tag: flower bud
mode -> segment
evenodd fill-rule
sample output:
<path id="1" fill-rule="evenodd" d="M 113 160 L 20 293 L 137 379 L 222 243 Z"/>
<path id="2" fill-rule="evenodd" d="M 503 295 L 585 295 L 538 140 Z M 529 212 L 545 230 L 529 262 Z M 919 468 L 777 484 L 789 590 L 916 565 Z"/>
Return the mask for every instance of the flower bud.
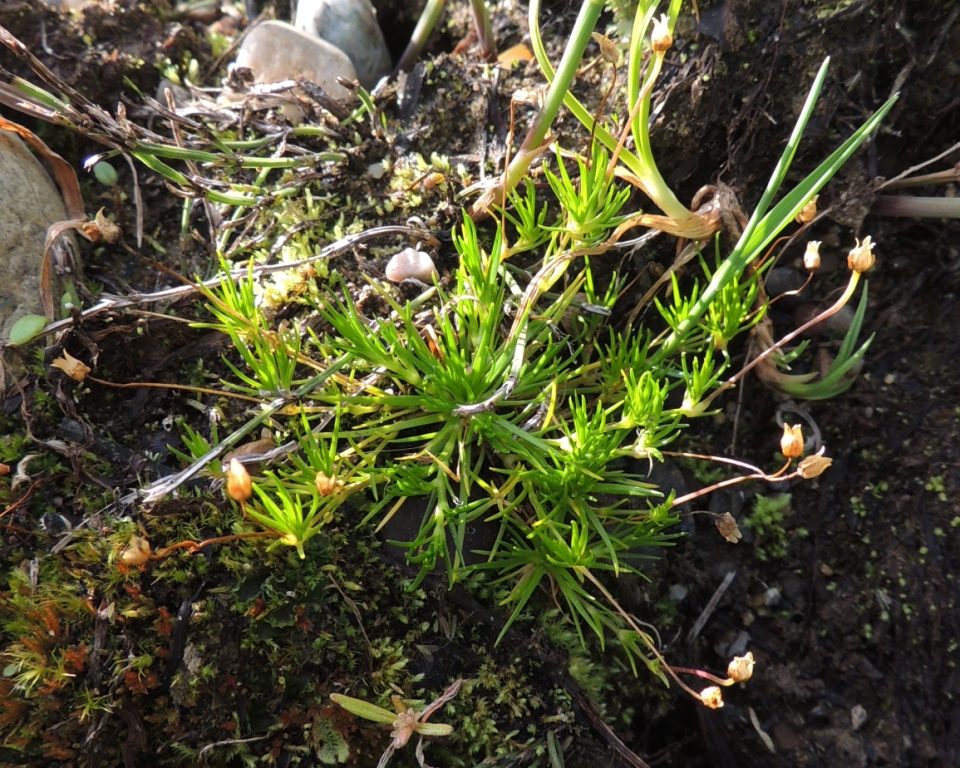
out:
<path id="1" fill-rule="evenodd" d="M 820 268 L 821 262 L 819 250 L 822 241 L 809 241 L 806 246 L 806 249 L 803 256 L 803 263 L 806 270 L 810 272 L 814 272 Z"/>
<path id="2" fill-rule="evenodd" d="M 231 458 L 227 473 L 226 486 L 228 495 L 235 501 L 243 505 L 252 495 L 252 480 L 245 466 L 235 458 Z"/>
<path id="3" fill-rule="evenodd" d="M 653 29 L 651 35 L 651 42 L 652 48 L 655 53 L 663 53 L 671 47 L 673 43 L 673 38 L 669 28 L 669 18 L 666 14 L 662 14 L 659 20 L 655 20 Z"/>
<path id="4" fill-rule="evenodd" d="M 699 695 L 702 703 L 710 709 L 718 709 L 723 707 L 724 703 L 722 697 L 722 693 L 720 688 L 716 686 L 711 686 L 702 690 Z"/>
<path id="5" fill-rule="evenodd" d="M 804 479 L 811 479 L 817 477 L 832 465 L 832 459 L 828 457 L 823 456 L 824 449 L 822 448 L 817 454 L 806 457 L 798 464 L 797 469 L 798 474 Z"/>
<path id="6" fill-rule="evenodd" d="M 853 271 L 860 273 L 866 272 L 874 266 L 875 262 L 875 257 L 873 253 L 873 243 L 871 237 L 867 236 L 862 243 L 858 239 L 854 248 L 850 250 L 847 261 L 849 268 Z"/>
<path id="7" fill-rule="evenodd" d="M 727 673 L 728 677 L 737 683 L 742 683 L 747 681 L 751 678 L 755 662 L 752 652 L 748 652 L 743 656 L 735 657 L 728 666 Z"/>
<path id="8" fill-rule="evenodd" d="M 784 433 L 781 439 L 781 452 L 786 458 L 791 459 L 799 457 L 803 452 L 804 446 L 804 442 L 801 425 L 792 425 L 784 424 Z"/>
<path id="9" fill-rule="evenodd" d="M 806 224 L 810 222 L 815 218 L 817 211 L 817 205 L 818 195 L 814 195 L 804 206 L 798 213 L 795 218 L 795 221 L 800 224 Z"/>

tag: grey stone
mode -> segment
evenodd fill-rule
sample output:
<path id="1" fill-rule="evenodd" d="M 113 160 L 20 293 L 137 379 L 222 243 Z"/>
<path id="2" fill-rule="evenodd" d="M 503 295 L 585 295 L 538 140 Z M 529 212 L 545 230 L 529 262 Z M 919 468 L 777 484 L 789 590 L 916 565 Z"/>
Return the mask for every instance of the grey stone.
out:
<path id="1" fill-rule="evenodd" d="M 389 74 L 392 68 L 392 61 L 370 0 L 299 0 L 294 24 L 297 27 L 336 46 L 348 56 L 355 67 L 360 84 L 367 89 L 372 88 L 383 77 Z"/>
<path id="2" fill-rule="evenodd" d="M 55 7 L 70 10 L 78 10 L 84 6 L 91 3 L 91 0 L 44 0 L 45 4 Z"/>
<path id="3" fill-rule="evenodd" d="M 669 589 L 668 596 L 671 601 L 678 603 L 683 601 L 687 595 L 689 591 L 687 586 L 680 584 L 672 584 Z"/>
<path id="4" fill-rule="evenodd" d="M 762 595 L 762 600 L 764 605 L 768 607 L 775 607 L 780 604 L 782 597 L 780 590 L 775 587 L 769 587 Z"/>
<path id="5" fill-rule="evenodd" d="M 308 80 L 318 85 L 333 98 L 343 99 L 350 93 L 335 80 L 338 75 L 348 79 L 357 79 L 356 70 L 347 55 L 334 45 L 311 35 L 285 22 L 271 20 L 260 23 L 247 34 L 239 50 L 235 66 L 249 68 L 254 72 L 254 83 L 270 83 L 299 78 Z"/>
<path id="6" fill-rule="evenodd" d="M 727 653 L 725 655 L 730 657 L 742 655 L 748 648 L 751 637 L 749 633 L 744 630 L 740 630 L 735 637 L 730 643 L 727 649 Z"/>
<path id="7" fill-rule="evenodd" d="M 0 130 L 0 339 L 8 339 L 10 329 L 16 320 L 27 314 L 43 315 L 40 293 L 40 275 L 48 226 L 68 218 L 60 192 L 41 164 L 16 134 Z M 61 293 L 60 286 L 55 283 L 55 300 L 59 302 Z"/>

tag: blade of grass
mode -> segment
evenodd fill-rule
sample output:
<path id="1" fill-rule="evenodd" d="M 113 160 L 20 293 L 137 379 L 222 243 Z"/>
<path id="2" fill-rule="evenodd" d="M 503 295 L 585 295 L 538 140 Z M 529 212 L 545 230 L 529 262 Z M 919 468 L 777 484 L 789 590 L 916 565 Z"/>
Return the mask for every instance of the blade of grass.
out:
<path id="1" fill-rule="evenodd" d="M 767 213 L 767 209 L 782 185 L 822 88 L 829 63 L 829 57 L 824 62 L 812 87 L 786 147 L 774 172 L 742 235 L 732 253 L 716 271 L 706 288 L 685 317 L 665 340 L 657 353 L 658 360 L 671 356 L 677 351 L 688 333 L 695 326 L 717 295 L 733 277 L 742 273 L 750 262 L 757 258 L 782 229 L 787 226 L 808 201 L 828 182 L 878 126 L 898 98 L 898 93 L 893 96 L 835 151 Z"/>

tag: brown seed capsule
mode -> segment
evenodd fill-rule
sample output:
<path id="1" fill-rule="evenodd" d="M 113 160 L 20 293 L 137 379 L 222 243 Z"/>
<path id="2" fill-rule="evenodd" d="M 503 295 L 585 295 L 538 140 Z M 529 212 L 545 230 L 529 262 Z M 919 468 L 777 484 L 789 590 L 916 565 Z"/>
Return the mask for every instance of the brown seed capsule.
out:
<path id="1" fill-rule="evenodd" d="M 61 357 L 53 361 L 51 365 L 61 370 L 72 379 L 78 382 L 83 382 L 87 376 L 91 371 L 90 367 L 80 361 L 72 356 L 64 349 Z"/>
<path id="2" fill-rule="evenodd" d="M 599 33 L 594 32 L 591 36 L 594 41 L 598 44 L 600 51 L 601 58 L 606 62 L 615 65 L 619 63 L 619 52 L 614 42 L 608 37 Z"/>
<path id="3" fill-rule="evenodd" d="M 252 480 L 245 466 L 235 458 L 231 458 L 227 474 L 226 485 L 228 496 L 242 505 L 252 497 Z"/>
<path id="4" fill-rule="evenodd" d="M 858 238 L 855 246 L 848 254 L 848 267 L 855 272 L 862 273 L 867 271 L 873 267 L 875 263 L 875 257 L 873 253 L 873 243 L 871 237 L 867 236 L 861 243 Z"/>
<path id="5" fill-rule="evenodd" d="M 797 468 L 798 474 L 804 479 L 809 479 L 817 477 L 832 465 L 832 459 L 822 455 L 824 448 L 819 453 L 807 457 L 800 462 Z"/>
<path id="6" fill-rule="evenodd" d="M 742 683 L 747 681 L 751 678 L 755 662 L 752 652 L 748 652 L 744 656 L 736 657 L 732 660 L 728 666 L 727 674 L 730 679 L 737 683 Z"/>
<path id="7" fill-rule="evenodd" d="M 733 544 L 738 543 L 742 538 L 742 533 L 739 528 L 736 520 L 728 511 L 715 520 L 716 527 L 725 540 Z"/>
<path id="8" fill-rule="evenodd" d="M 432 190 L 437 186 L 445 182 L 446 178 L 442 173 L 434 172 L 426 175 L 422 182 L 422 191 L 427 192 Z"/>
<path id="9" fill-rule="evenodd" d="M 439 338 L 434 327 L 428 325 L 423 327 L 422 331 L 422 335 L 432 355 L 442 362 L 444 361 L 444 355 L 442 350 L 439 345 Z"/>
<path id="10" fill-rule="evenodd" d="M 97 213 L 95 217 L 95 222 L 100 234 L 107 243 L 114 244 L 120 239 L 121 233 L 120 227 L 108 219 L 105 214 L 102 207 Z"/>
<path id="11" fill-rule="evenodd" d="M 817 205 L 818 195 L 815 195 L 810 199 L 798 213 L 795 218 L 796 223 L 805 224 L 810 222 L 815 218 L 817 211 Z"/>
<path id="12" fill-rule="evenodd" d="M 328 476 L 322 471 L 317 473 L 315 480 L 315 485 L 319 493 L 323 497 L 327 497 L 337 492 L 343 486 L 343 482 L 339 478 Z"/>
<path id="13" fill-rule="evenodd" d="M 784 424 L 784 433 L 781 439 L 781 452 L 786 458 L 791 459 L 799 457 L 803 452 L 804 446 L 804 442 L 801 425 L 792 425 Z"/>
<path id="14" fill-rule="evenodd" d="M 711 686 L 702 690 L 699 695 L 703 704 L 709 708 L 714 709 L 722 708 L 724 704 L 722 697 L 722 693 L 720 688 L 716 686 Z"/>
<path id="15" fill-rule="evenodd" d="M 653 29 L 651 35 L 651 47 L 655 53 L 663 53 L 671 47 L 673 43 L 673 38 L 669 28 L 669 17 L 664 13 L 658 20 L 655 20 Z"/>
<path id="16" fill-rule="evenodd" d="M 138 566 L 146 563 L 152 556 L 151 546 L 146 538 L 135 535 L 130 538 L 127 546 L 120 555 L 120 560 L 124 565 L 131 566 Z"/>

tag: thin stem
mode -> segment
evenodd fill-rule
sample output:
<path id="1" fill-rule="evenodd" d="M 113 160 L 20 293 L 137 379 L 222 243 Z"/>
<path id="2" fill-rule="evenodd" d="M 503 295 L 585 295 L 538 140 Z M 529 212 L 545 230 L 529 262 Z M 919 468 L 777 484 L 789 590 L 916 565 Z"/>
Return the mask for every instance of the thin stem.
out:
<path id="1" fill-rule="evenodd" d="M 496 61 L 496 41 L 493 32 L 489 14 L 485 0 L 470 0 L 478 40 L 483 57 L 488 61 Z"/>
<path id="2" fill-rule="evenodd" d="M 200 542 L 188 541 L 182 541 L 170 546 L 164 548 L 151 555 L 150 560 L 163 559 L 175 550 L 185 548 L 192 552 L 196 552 L 205 547 L 211 545 L 246 539 L 266 537 L 277 537 L 278 534 L 274 531 L 264 531 L 262 532 L 252 532 L 230 535 L 208 539 Z"/>
<path id="3" fill-rule="evenodd" d="M 394 74 L 403 71 L 409 71 L 420 56 L 437 22 L 445 4 L 445 0 L 428 0 L 413 32 L 406 49 L 394 70 Z"/>
<path id="4" fill-rule="evenodd" d="M 762 472 L 750 475 L 734 477 L 714 484 L 710 486 L 674 499 L 670 507 L 675 507 L 692 501 L 726 487 L 732 486 L 750 480 L 761 480 L 771 483 L 784 482 L 799 476 L 798 471 L 786 476 L 782 474 L 790 465 L 789 459 L 786 465 L 772 476 Z"/>
<path id="5" fill-rule="evenodd" d="M 919 218 L 939 218 L 960 219 L 960 199 L 945 197 L 880 195 L 875 198 L 871 210 L 872 214 L 881 216 Z"/>
<path id="6" fill-rule="evenodd" d="M 655 204 L 669 217 L 681 222 L 688 220 L 694 214 L 679 201 L 664 179 L 656 164 L 650 141 L 649 130 L 649 118 L 652 88 L 660 72 L 665 52 L 656 52 L 652 65 L 640 84 L 643 51 L 642 44 L 647 37 L 646 33 L 657 6 L 657 2 L 651 2 L 645 9 L 642 4 L 638 7 L 630 40 L 630 57 L 628 63 L 628 100 L 635 105 L 628 123 L 635 142 L 635 155 L 643 168 L 643 173 L 638 175 L 644 185 L 644 190 Z M 672 35 L 682 0 L 672 0 L 668 9 L 669 29 Z"/>
<path id="7" fill-rule="evenodd" d="M 585 0 L 580 10 L 558 68 L 539 112 L 534 119 L 517 153 L 503 174 L 497 185 L 486 192 L 471 210 L 471 215 L 478 218 L 486 215 L 492 205 L 504 205 L 508 193 L 516 187 L 525 175 L 534 159 L 542 153 L 545 140 L 560 108 L 568 94 L 604 4 L 603 0 Z M 536 12 L 539 4 L 534 0 L 530 3 L 531 33 L 537 24 Z"/>
<path id="8" fill-rule="evenodd" d="M 592 573 L 589 569 L 583 566 L 575 566 L 575 570 L 590 581 L 602 594 L 643 641 L 652 654 L 680 687 L 697 700 L 702 701 L 702 697 L 683 682 L 650 640 L 647 634 L 640 629 L 632 618 L 622 607 L 613 596 Z"/>
<path id="9" fill-rule="evenodd" d="M 721 686 L 728 687 L 735 685 L 735 681 L 730 678 L 722 678 L 700 669 L 680 667 L 672 667 L 673 671 L 679 674 L 688 674 L 702 678 Z"/>
<path id="10" fill-rule="evenodd" d="M 151 382 L 142 382 L 120 383 L 111 382 L 89 375 L 83 380 L 94 382 L 101 385 L 116 388 L 154 388 L 189 391 L 201 394 L 206 394 L 214 396 L 223 396 L 255 403 L 262 404 L 263 399 L 230 392 L 186 385 L 181 385 Z"/>
<path id="11" fill-rule="evenodd" d="M 632 111 L 622 131 L 616 147 L 612 155 L 608 166 L 607 177 L 608 182 L 612 177 L 630 131 L 630 127 L 638 115 L 643 111 L 651 92 L 652 88 L 661 69 L 664 57 L 664 52 L 657 52 L 651 72 L 644 85 L 643 91 L 639 94 Z M 654 195 L 662 190 L 655 188 L 652 194 L 645 186 L 644 191 L 659 205 L 658 198 Z M 656 172 L 656 167 L 652 160 L 652 155 L 648 157 L 640 156 Z M 664 183 L 660 185 L 667 191 L 672 198 L 673 194 Z M 688 210 L 681 205 L 684 214 L 689 214 Z M 646 176 L 641 181 L 648 183 Z M 655 187 L 659 185 L 651 185 Z"/>

